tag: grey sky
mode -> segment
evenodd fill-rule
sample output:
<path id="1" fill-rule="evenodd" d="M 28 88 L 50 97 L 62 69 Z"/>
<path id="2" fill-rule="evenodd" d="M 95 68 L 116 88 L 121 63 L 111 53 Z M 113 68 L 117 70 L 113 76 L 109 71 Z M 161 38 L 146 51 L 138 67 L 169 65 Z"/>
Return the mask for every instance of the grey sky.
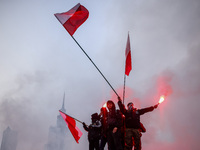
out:
<path id="1" fill-rule="evenodd" d="M 52 0 L 0 0 L 0 96 L 0 141 L 3 132 L 8 126 L 19 132 L 19 141 L 17 150 L 43 150 L 47 140 L 49 126 L 56 124 L 56 117 L 61 106 L 64 92 L 66 100 L 65 105 L 67 113 L 89 124 L 91 114 L 99 111 L 100 107 L 109 99 L 117 100 L 116 96 L 106 82 L 72 39 L 68 33 L 56 19 L 53 14 L 67 11 L 79 2 L 89 10 L 89 17 L 84 24 L 79 27 L 74 36 L 99 68 L 117 92 L 122 95 L 126 41 L 128 32 L 130 34 L 133 69 L 127 78 L 126 83 L 127 87 L 125 104 L 132 100 L 138 108 L 150 106 L 157 103 L 160 81 L 171 91 L 165 102 L 155 111 L 140 117 L 148 132 L 142 135 L 143 148 L 151 150 L 158 149 L 188 150 L 193 149 L 199 149 L 200 145 L 198 140 L 200 131 L 199 115 L 198 111 L 200 92 L 200 71 L 199 67 L 200 61 L 200 0 L 124 0 L 96 1 L 90 0 L 86 1 Z M 83 133 L 80 144 L 76 144 L 69 132 L 68 141 L 74 150 L 82 148 L 88 149 L 87 134 L 83 129 L 81 124 L 76 123 Z"/>

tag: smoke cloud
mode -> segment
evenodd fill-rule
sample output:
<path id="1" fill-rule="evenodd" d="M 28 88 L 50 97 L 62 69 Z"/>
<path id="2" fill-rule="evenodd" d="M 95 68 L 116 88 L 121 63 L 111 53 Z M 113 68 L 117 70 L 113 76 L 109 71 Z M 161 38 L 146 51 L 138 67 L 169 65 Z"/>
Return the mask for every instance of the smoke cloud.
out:
<path id="1" fill-rule="evenodd" d="M 100 113 L 100 109 L 107 100 L 111 99 L 117 104 L 117 96 L 90 62 L 56 19 L 53 14 L 69 10 L 79 2 L 89 10 L 90 14 L 88 20 L 73 35 L 96 64 L 119 95 L 123 98 L 124 63 L 126 42 L 128 31 L 130 36 L 133 67 L 130 75 L 126 77 L 125 106 L 131 100 L 137 108 L 144 108 L 157 104 L 161 95 L 166 95 L 165 101 L 154 111 L 141 116 L 141 120 L 148 131 L 142 135 L 142 148 L 150 150 L 161 149 L 186 150 L 200 148 L 199 140 L 200 126 L 198 111 L 200 92 L 200 71 L 199 67 L 200 61 L 200 19 L 200 2 L 196 0 L 155 0 L 117 1 L 113 0 L 104 2 L 88 1 L 48 1 L 0 0 L 0 7 L 0 54 L 0 82 L 1 86 L 0 95 L 0 140 L 2 140 L 3 132 L 8 126 L 18 133 L 18 139 L 17 150 L 43 150 L 48 138 L 49 127 L 56 125 L 56 118 L 59 114 L 58 110 L 62 107 L 63 97 L 65 92 L 65 107 L 68 114 L 90 125 L 90 115 L 96 112 Z M 83 133 L 78 145 L 68 130 L 66 142 L 71 150 L 88 149 L 87 132 L 83 131 L 82 124 L 76 123 Z"/>

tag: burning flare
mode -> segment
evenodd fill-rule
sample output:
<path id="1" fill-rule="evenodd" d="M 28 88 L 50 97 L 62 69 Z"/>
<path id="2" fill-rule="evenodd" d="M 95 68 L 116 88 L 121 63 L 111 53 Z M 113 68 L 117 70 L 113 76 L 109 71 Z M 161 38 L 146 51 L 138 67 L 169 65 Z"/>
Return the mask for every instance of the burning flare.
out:
<path id="1" fill-rule="evenodd" d="M 105 109 L 107 107 L 107 103 L 106 102 L 103 106 Z"/>
<path id="2" fill-rule="evenodd" d="M 163 95 L 160 97 L 159 104 L 161 104 L 165 99 L 165 97 Z"/>

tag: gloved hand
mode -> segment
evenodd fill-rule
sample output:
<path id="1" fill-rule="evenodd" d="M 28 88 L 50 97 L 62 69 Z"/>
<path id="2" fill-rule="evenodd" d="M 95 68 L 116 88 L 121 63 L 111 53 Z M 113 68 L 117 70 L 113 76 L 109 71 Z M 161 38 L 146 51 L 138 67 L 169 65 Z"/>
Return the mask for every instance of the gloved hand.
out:
<path id="1" fill-rule="evenodd" d="M 122 101 L 120 97 L 118 95 L 118 101 Z"/>
<path id="2" fill-rule="evenodd" d="M 85 122 L 81 123 L 84 125 L 82 126 L 86 126 Z"/>

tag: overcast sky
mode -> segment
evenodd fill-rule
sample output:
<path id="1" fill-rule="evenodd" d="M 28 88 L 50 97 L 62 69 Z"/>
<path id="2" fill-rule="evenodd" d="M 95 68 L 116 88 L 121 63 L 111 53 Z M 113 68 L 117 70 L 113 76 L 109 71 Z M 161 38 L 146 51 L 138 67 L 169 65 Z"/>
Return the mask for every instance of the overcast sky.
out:
<path id="1" fill-rule="evenodd" d="M 117 102 L 117 98 L 114 92 L 55 17 L 54 14 L 67 11 L 79 2 L 89 10 L 89 17 L 73 35 L 88 54 L 121 97 L 123 92 L 125 52 L 128 32 L 130 36 L 133 69 L 126 79 L 126 89 L 125 104 L 132 101 L 138 109 L 157 104 L 159 97 L 163 92 L 167 95 L 166 99 L 156 110 L 141 117 L 142 122 L 148 131 L 142 135 L 142 143 L 143 149 L 181 150 L 196 150 L 200 148 L 199 140 L 200 127 L 199 112 L 200 100 L 200 18 L 200 0 L 115 0 L 99 1 L 89 0 L 85 1 L 69 0 L 0 0 L 0 115 L 0 142 L 3 132 L 8 126 L 18 132 L 18 141 L 17 150 L 44 150 L 44 146 L 47 142 L 49 126 L 56 126 L 56 118 L 62 105 L 63 96 L 65 92 L 65 106 L 67 113 L 90 125 L 90 114 L 98 112 L 108 98 Z M 76 123 L 83 133 L 78 145 L 70 134 L 66 142 L 75 150 L 88 149 L 87 134 L 80 123 Z"/>

